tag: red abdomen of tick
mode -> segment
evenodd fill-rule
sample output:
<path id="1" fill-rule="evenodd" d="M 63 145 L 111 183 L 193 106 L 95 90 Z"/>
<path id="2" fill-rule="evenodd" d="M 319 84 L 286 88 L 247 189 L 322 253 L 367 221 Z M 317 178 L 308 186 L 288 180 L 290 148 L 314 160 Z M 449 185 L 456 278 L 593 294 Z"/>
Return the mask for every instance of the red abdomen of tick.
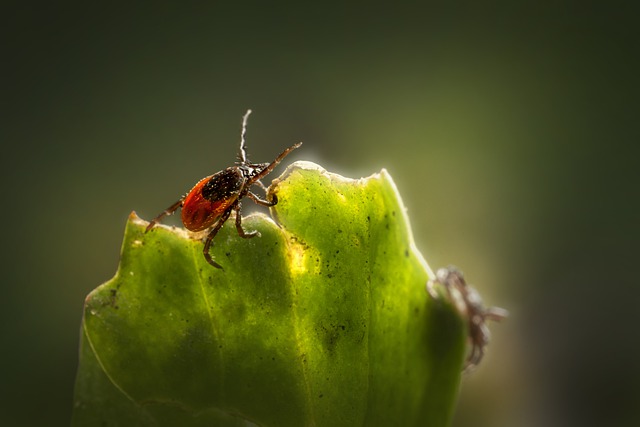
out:
<path id="1" fill-rule="evenodd" d="M 183 202 L 181 215 L 183 224 L 188 230 L 196 232 L 209 228 L 223 215 L 225 211 L 237 201 L 246 179 L 237 167 L 230 167 L 211 176 L 204 178 L 197 183 L 186 196 Z"/>

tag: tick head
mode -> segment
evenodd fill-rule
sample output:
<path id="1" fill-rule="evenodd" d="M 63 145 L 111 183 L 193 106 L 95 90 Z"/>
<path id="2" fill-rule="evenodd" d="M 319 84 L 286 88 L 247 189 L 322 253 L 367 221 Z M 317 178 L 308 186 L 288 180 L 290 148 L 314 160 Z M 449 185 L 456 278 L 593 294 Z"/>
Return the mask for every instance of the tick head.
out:
<path id="1" fill-rule="evenodd" d="M 244 177 L 248 180 L 252 180 L 256 176 L 265 170 L 269 165 L 269 163 L 259 163 L 255 164 L 247 164 L 239 167 Z"/>

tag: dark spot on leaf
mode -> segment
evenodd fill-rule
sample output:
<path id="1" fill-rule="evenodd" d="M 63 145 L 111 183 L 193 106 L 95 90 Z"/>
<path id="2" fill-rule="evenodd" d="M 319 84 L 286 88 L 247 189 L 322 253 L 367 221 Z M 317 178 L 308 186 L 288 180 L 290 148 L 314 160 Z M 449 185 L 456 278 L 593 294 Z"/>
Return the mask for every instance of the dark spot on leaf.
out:
<path id="1" fill-rule="evenodd" d="M 109 301 L 109 305 L 116 309 L 118 309 L 119 308 L 117 304 L 117 296 L 118 292 L 117 289 L 111 289 L 110 292 Z"/>
<path id="2" fill-rule="evenodd" d="M 409 255 L 409 250 L 407 249 L 406 248 L 404 253 L 406 258 L 407 257 L 408 259 Z"/>
<path id="3" fill-rule="evenodd" d="M 319 394 L 319 398 L 322 398 L 323 396 L 323 394 Z"/>

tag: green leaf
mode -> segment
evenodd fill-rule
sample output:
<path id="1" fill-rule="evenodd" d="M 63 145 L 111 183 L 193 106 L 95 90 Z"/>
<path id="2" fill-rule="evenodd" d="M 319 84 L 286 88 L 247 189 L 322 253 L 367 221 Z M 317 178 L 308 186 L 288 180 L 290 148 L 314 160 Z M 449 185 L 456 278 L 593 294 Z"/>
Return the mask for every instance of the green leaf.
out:
<path id="1" fill-rule="evenodd" d="M 231 219 L 215 238 L 211 254 L 224 270 L 213 268 L 204 260 L 201 240 L 190 237 L 183 229 L 160 226 L 145 234 L 146 223 L 133 214 L 127 224 L 117 276 L 90 293 L 86 300 L 82 330 L 81 357 L 76 384 L 73 426 L 213 426 L 257 425 L 262 426 L 445 426 L 449 422 L 458 387 L 465 349 L 466 325 L 450 302 L 430 298 L 424 288 L 431 272 L 414 246 L 405 211 L 392 179 L 385 171 L 365 179 L 351 180 L 327 172 L 312 163 L 297 162 L 269 187 L 280 202 L 271 210 L 279 225 L 263 214 L 252 214 L 242 220 L 245 230 L 260 230 L 261 237 L 241 239 Z"/>

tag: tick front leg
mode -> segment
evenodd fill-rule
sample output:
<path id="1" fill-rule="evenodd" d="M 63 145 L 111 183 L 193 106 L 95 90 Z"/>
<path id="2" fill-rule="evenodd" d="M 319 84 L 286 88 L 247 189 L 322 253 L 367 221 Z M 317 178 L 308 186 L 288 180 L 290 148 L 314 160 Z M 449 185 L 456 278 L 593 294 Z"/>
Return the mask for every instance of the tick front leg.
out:
<path id="1" fill-rule="evenodd" d="M 235 223 L 237 231 L 240 237 L 245 238 L 251 238 L 259 235 L 260 233 L 256 230 L 250 232 L 246 232 L 243 228 L 241 222 L 241 205 L 239 201 L 234 208 L 236 214 L 236 218 Z"/>
<path id="2" fill-rule="evenodd" d="M 268 207 L 271 207 L 276 205 L 278 201 L 274 193 L 272 201 L 269 201 L 265 199 L 263 199 L 258 196 L 250 191 L 247 194 L 249 198 L 250 198 L 257 204 Z"/>
<path id="3" fill-rule="evenodd" d="M 147 232 L 154 227 L 154 225 L 158 223 L 165 216 L 173 214 L 179 207 L 181 207 L 184 200 L 184 197 L 183 197 L 169 207 L 161 213 L 151 221 L 149 223 L 145 230 L 145 234 Z"/>
<path id="4" fill-rule="evenodd" d="M 257 185 L 267 193 L 268 192 L 268 188 L 261 182 L 263 181 L 257 180 L 256 180 L 254 184 Z"/>
<path id="5" fill-rule="evenodd" d="M 271 172 L 284 158 L 294 150 L 298 148 L 303 144 L 300 142 L 286 149 L 272 162 L 258 174 L 254 178 L 253 176 L 253 181 L 257 181 L 259 180 Z"/>
<path id="6" fill-rule="evenodd" d="M 214 227 L 210 232 L 207 237 L 204 245 L 203 252 L 205 258 L 208 263 L 216 268 L 223 269 L 221 265 L 214 261 L 210 253 L 210 248 L 212 244 L 212 241 L 222 226 L 226 221 L 230 215 L 231 211 L 229 208 L 216 223 Z"/>

